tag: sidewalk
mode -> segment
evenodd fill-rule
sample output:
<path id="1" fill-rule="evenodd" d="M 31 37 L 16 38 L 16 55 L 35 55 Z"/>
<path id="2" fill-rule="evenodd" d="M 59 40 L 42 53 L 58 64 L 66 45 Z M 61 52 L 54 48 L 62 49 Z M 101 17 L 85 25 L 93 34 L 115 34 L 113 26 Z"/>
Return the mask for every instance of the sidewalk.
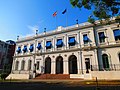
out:
<path id="1" fill-rule="evenodd" d="M 67 85 L 72 86 L 77 86 L 88 85 L 86 86 L 91 85 L 95 85 L 93 86 L 98 85 L 100 86 L 101 84 L 102 86 L 105 85 L 109 85 L 113 86 L 116 85 L 120 86 L 120 80 L 96 80 L 98 81 L 94 80 L 75 80 L 67 79 L 69 80 L 63 79 L 36 79 L 38 80 L 34 79 L 29 79 L 31 80 L 6 80 L 1 82 L 12 82 L 10 83 L 14 82 L 19 83 L 19 82 L 32 83 L 40 83 L 55 84 Z"/>

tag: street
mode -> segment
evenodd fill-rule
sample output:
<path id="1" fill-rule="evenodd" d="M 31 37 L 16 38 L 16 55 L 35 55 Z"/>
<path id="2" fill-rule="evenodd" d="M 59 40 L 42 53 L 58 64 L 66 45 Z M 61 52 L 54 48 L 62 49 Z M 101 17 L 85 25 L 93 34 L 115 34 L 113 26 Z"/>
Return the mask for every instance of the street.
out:
<path id="1" fill-rule="evenodd" d="M 75 86 L 69 85 L 65 85 L 62 83 L 52 83 L 38 82 L 0 82 L 0 90 L 67 90 L 65 89 L 70 90 L 120 90 L 120 86 L 118 85 L 114 86 L 110 85 L 109 87 L 109 85 L 105 86 L 107 85 L 103 86 L 100 86 L 96 87 L 95 85 L 83 85 Z"/>

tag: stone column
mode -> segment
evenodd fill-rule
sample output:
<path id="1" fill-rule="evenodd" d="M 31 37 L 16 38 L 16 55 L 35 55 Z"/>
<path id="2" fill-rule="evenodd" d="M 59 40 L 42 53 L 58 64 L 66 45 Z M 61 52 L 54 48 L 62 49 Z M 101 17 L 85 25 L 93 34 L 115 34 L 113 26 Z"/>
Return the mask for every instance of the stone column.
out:
<path id="1" fill-rule="evenodd" d="M 69 60 L 64 60 L 63 63 L 63 74 L 69 74 L 68 61 Z"/>
<path id="2" fill-rule="evenodd" d="M 52 60 L 51 63 L 51 74 L 56 74 L 56 70 L 55 72 L 56 68 L 56 64 L 55 60 Z"/>
<path id="3" fill-rule="evenodd" d="M 80 52 L 78 52 L 77 61 L 78 74 L 81 74 L 81 63 L 80 56 Z"/>
<path id="4" fill-rule="evenodd" d="M 16 58 L 13 58 L 12 69 L 13 72 L 15 69 L 15 64 L 16 66 L 15 59 Z"/>

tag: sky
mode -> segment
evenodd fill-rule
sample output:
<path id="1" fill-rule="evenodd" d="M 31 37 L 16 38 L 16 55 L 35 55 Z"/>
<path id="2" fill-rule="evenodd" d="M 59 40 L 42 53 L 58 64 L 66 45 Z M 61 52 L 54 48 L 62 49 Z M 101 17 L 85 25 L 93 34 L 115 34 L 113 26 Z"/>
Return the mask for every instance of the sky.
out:
<path id="1" fill-rule="evenodd" d="M 75 25 L 78 18 L 78 23 L 88 22 L 87 21 L 88 17 L 92 12 L 93 11 L 89 11 L 83 8 L 81 9 L 77 8 L 73 8 L 71 4 L 70 5 L 70 0 L 0 0 L 0 40 L 4 41 L 8 40 L 12 40 L 16 41 L 18 36 L 21 38 L 26 37 L 31 35 L 35 35 L 35 30 L 38 29 L 38 33 L 42 33 L 44 32 L 44 28 L 46 28 L 46 32 L 48 32 L 54 30 L 59 26 L 66 27 L 66 20 L 67 22 L 67 26 Z M 56 12 L 57 10 L 57 14 L 56 17 L 53 17 L 53 13 Z M 67 12 L 64 14 L 61 13 L 66 9 L 67 9 Z"/>

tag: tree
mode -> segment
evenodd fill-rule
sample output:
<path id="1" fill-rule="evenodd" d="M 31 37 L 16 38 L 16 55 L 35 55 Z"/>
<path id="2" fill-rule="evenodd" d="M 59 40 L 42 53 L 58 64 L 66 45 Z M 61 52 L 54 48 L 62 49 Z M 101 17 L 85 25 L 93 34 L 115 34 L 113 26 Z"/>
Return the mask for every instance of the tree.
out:
<path id="1" fill-rule="evenodd" d="M 120 0 L 70 0 L 70 2 L 74 8 L 75 7 L 81 8 L 84 7 L 86 9 L 91 10 L 92 8 L 93 11 L 92 16 L 91 14 L 88 18 L 88 22 L 94 23 L 95 19 L 102 20 L 103 19 L 108 20 L 108 18 L 115 16 L 119 16 L 120 14 Z"/>

